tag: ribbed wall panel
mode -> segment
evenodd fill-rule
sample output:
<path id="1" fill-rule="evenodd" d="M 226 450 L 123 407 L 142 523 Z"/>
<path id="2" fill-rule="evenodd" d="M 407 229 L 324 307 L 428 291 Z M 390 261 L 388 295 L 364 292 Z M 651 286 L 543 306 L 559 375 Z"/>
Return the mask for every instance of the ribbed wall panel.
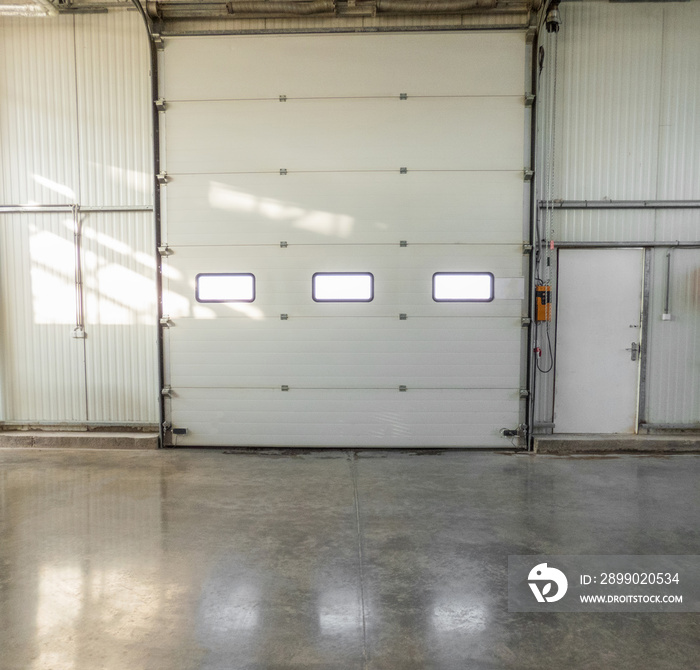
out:
<path id="1" fill-rule="evenodd" d="M 656 197 L 663 40 L 662 22 L 663 8 L 655 4 L 630 7 L 600 3 L 564 3 L 560 8 L 563 24 L 559 34 L 559 54 L 557 116 L 557 153 L 554 197 L 571 200 L 640 199 Z"/>
<path id="2" fill-rule="evenodd" d="M 648 374 L 649 378 L 647 420 L 650 424 L 700 425 L 700 316 L 700 249 L 675 249 L 671 251 L 671 274 L 669 302 L 671 320 L 662 320 L 666 295 L 667 250 L 657 249 L 654 258 L 654 286 L 649 317 L 650 328 Z"/>
<path id="3" fill-rule="evenodd" d="M 658 199 L 700 199 L 700 2 L 674 4 L 664 9 L 663 42 L 664 46 L 663 63 L 659 180 Z M 700 227 L 695 227 L 695 239 L 700 239 Z"/>
<path id="4" fill-rule="evenodd" d="M 571 242 L 592 241 L 617 242 L 652 240 L 654 236 L 656 213 L 651 210 L 644 211 L 636 210 L 555 210 L 552 214 L 555 226 L 555 240 Z"/>
<path id="5" fill-rule="evenodd" d="M 72 338 L 76 315 L 75 288 L 75 250 L 72 217 L 57 214 L 27 215 L 2 214 L 0 218 L 0 248 L 3 252 L 0 267 L 0 336 L 2 340 L 2 373 L 3 405 L 1 420 L 69 422 L 85 421 L 84 340 Z"/>
<path id="6" fill-rule="evenodd" d="M 79 196 L 77 160 L 77 143 L 76 100 L 73 17 L 58 17 L 50 20 L 32 19 L 11 19 L 3 17 L 0 23 L 0 148 L 0 203 L 13 205 L 31 203 L 51 204 L 76 202 Z"/>
<path id="7" fill-rule="evenodd" d="M 560 9 L 563 21 L 559 35 L 554 186 L 552 194 L 547 191 L 547 166 L 542 148 L 549 138 L 548 97 L 553 87 L 552 66 L 555 37 L 544 35 L 545 61 L 538 98 L 539 160 L 538 197 L 574 200 L 660 200 L 700 199 L 700 2 L 692 0 L 686 3 L 635 5 L 596 3 L 563 3 Z M 700 260 L 696 251 L 675 250 L 672 286 L 673 321 L 660 321 L 666 284 L 664 250 L 656 250 L 649 287 L 652 299 L 648 334 L 647 421 L 656 424 L 696 424 L 700 422 L 698 387 L 700 380 L 698 310 L 695 283 Z M 555 240 L 569 242 L 700 241 L 700 210 L 634 210 L 554 210 L 552 227 L 545 219 L 542 225 L 553 231 Z M 554 389 L 551 375 L 538 374 L 535 422 L 550 422 Z M 537 346 L 546 347 L 546 338 L 541 337 Z"/>
<path id="8" fill-rule="evenodd" d="M 695 242 L 700 241 L 700 209 L 688 209 L 686 210 L 661 210 L 656 213 L 656 241 L 672 241 Z"/>
<path id="9" fill-rule="evenodd" d="M 86 360 L 89 420 L 101 422 L 127 422 L 152 423 L 158 420 L 158 397 L 156 331 L 157 299 L 153 276 L 156 265 L 154 254 L 155 241 L 151 217 L 147 214 L 91 214 L 83 220 L 83 253 L 85 296 L 85 326 L 89 343 Z"/>
<path id="10" fill-rule="evenodd" d="M 116 12 L 108 14 L 86 15 L 76 17 L 76 43 L 80 132 L 80 172 L 83 205 L 151 205 L 153 187 L 150 119 L 149 48 L 141 18 L 136 12 Z"/>
<path id="11" fill-rule="evenodd" d="M 85 291 L 86 340 L 70 337 L 76 322 L 76 263 L 72 214 L 0 215 L 2 289 L 4 410 L 0 419 L 15 422 L 157 422 L 157 342 L 153 216 L 148 213 L 83 214 L 83 276 Z M 73 204 L 98 207 L 151 205 L 153 188 L 149 86 L 149 50 L 144 27 L 136 13 L 118 12 L 106 14 L 38 19 L 4 19 L 0 25 L 0 151 L 2 204 Z"/>

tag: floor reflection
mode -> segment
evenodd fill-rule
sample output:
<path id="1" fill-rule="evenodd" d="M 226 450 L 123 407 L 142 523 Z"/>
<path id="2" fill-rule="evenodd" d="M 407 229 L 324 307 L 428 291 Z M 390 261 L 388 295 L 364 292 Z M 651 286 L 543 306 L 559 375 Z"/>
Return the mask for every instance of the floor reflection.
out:
<path id="1" fill-rule="evenodd" d="M 694 667 L 697 632 L 693 616 L 634 614 L 578 616 L 508 613 L 506 557 L 513 554 L 602 553 L 690 554 L 698 544 L 696 492 L 700 457 L 576 459 L 468 453 L 415 456 L 377 452 L 356 457 L 340 452 L 272 458 L 215 451 L 171 450 L 159 452 L 0 450 L 0 669 L 5 670 L 206 670 L 302 668 L 388 670 L 475 668 L 573 670 L 604 666 L 620 669 Z"/>

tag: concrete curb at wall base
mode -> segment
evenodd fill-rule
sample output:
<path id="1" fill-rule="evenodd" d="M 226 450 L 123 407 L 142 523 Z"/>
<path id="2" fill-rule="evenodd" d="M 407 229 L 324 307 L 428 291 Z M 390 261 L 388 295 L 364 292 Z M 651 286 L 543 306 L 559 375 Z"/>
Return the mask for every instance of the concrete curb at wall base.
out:
<path id="1" fill-rule="evenodd" d="M 561 435 L 535 436 L 534 441 L 534 452 L 544 454 L 627 453 L 700 453 L 700 434 L 694 435 L 630 435 L 571 434 Z"/>
<path id="2" fill-rule="evenodd" d="M 8 431 L 0 433 L 0 448 L 38 448 L 47 449 L 51 448 L 88 449 L 158 449 L 158 433 L 108 432 L 59 432 L 37 431 Z"/>

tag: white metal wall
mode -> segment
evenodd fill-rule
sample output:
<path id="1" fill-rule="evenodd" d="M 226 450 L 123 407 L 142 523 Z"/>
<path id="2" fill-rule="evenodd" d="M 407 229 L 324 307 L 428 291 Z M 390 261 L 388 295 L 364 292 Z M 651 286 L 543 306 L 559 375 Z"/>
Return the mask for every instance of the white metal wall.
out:
<path id="1" fill-rule="evenodd" d="M 652 425 L 684 425 L 700 427 L 700 302 L 700 249 L 656 249 L 653 260 L 655 281 L 650 303 L 650 327 L 649 340 L 651 344 L 648 365 L 648 401 L 647 422 Z M 662 320 L 666 299 L 667 253 L 671 253 L 669 304 L 670 320 Z"/>
<path id="2" fill-rule="evenodd" d="M 187 435 L 174 437 L 179 445 L 340 446 L 510 446 L 497 432 L 504 427 L 515 428 L 521 419 L 519 396 L 522 298 L 522 238 L 525 36 L 521 33 L 354 35 L 166 39 L 164 57 L 166 208 L 163 237 L 172 251 L 164 266 L 164 311 L 172 321 L 165 333 L 167 383 L 173 388 L 165 409 L 175 428 L 188 428 Z M 496 300 L 487 304 L 436 304 L 431 297 L 431 277 L 439 271 L 492 271 L 496 277 Z M 311 299 L 311 274 L 320 271 L 370 271 L 375 277 L 375 300 L 361 304 L 318 304 Z M 253 272 L 257 281 L 257 299 L 251 304 L 196 304 L 194 297 L 195 275 L 200 272 Z"/>
<path id="3" fill-rule="evenodd" d="M 46 422 L 153 423 L 158 421 L 154 236 L 152 208 L 152 160 L 150 120 L 149 52 L 144 28 L 135 12 L 38 19 L 0 19 L 0 168 L 0 249 L 2 321 L 3 422 Z M 86 339 L 71 338 L 76 322 L 76 247 L 73 212 L 29 214 L 6 209 L 22 206 L 74 205 L 81 209 L 82 235 L 83 302 Z M 104 212 L 95 209 L 137 207 L 141 212 Z"/>
<path id="4" fill-rule="evenodd" d="M 592 2 L 561 4 L 562 25 L 558 35 L 557 106 L 552 198 L 566 200 L 700 200 L 700 67 L 700 2 L 693 0 L 685 3 L 613 4 Z M 666 287 L 665 250 L 655 250 L 648 279 L 650 295 L 645 421 L 654 425 L 694 426 L 700 423 L 697 389 L 700 380 L 697 312 L 693 300 L 692 277 L 699 260 L 695 250 L 678 251 L 677 277 L 672 278 L 672 300 L 680 307 L 672 321 L 661 321 L 662 299 Z M 597 210 L 554 210 L 551 234 L 557 242 L 700 242 L 700 209 Z M 548 143 L 548 126 L 540 112 L 550 104 L 546 94 L 552 91 L 554 36 L 542 34 L 546 55 L 538 106 L 540 145 Z M 535 422 L 551 422 L 553 375 L 538 374 Z M 546 199 L 547 166 L 542 160 L 539 198 Z"/>
<path id="5" fill-rule="evenodd" d="M 700 59 L 700 1 L 683 3 L 635 5 L 596 3 L 565 3 L 561 8 L 563 23 L 559 36 L 558 107 L 554 198 L 568 200 L 691 200 L 700 198 Z M 700 213 L 672 211 L 591 211 L 569 210 L 555 213 L 557 239 L 564 241 L 690 241 L 700 239 Z M 554 48 L 550 37 L 547 48 Z"/>

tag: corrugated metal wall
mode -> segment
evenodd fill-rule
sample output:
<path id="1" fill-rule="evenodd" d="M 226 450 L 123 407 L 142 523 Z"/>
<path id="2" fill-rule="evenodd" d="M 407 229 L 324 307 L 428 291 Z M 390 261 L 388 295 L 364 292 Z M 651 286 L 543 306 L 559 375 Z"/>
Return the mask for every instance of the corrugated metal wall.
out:
<path id="1" fill-rule="evenodd" d="M 700 314 L 700 249 L 655 249 L 653 258 L 654 278 L 650 303 L 649 362 L 648 407 L 646 419 L 649 424 L 692 425 L 700 426 Z M 667 253 L 671 254 L 669 305 L 670 320 L 662 320 L 666 299 Z"/>
<path id="2" fill-rule="evenodd" d="M 83 340 L 71 339 L 71 332 L 75 324 L 75 252 L 72 215 L 50 214 L 0 214 L 0 242 L 3 255 L 0 264 L 2 336 L 3 420 L 48 421 L 84 421 L 86 417 Z"/>
<path id="3" fill-rule="evenodd" d="M 563 3 L 561 7 L 562 25 L 558 37 L 558 64 L 556 81 L 555 156 L 551 195 L 545 190 L 549 180 L 544 152 L 540 151 L 539 199 L 571 200 L 699 200 L 700 192 L 700 2 L 693 0 L 687 3 L 635 5 L 596 3 Z M 700 381 L 698 310 L 695 280 L 700 258 L 696 250 L 673 251 L 675 263 L 671 284 L 672 301 L 678 307 L 672 321 L 661 321 L 660 296 L 665 295 L 666 277 L 665 250 L 654 250 L 649 281 L 650 301 L 645 421 L 651 424 L 695 425 L 700 423 L 700 408 L 697 401 Z M 629 242 L 700 241 L 700 210 L 639 209 L 635 210 L 553 210 L 552 225 L 542 220 L 557 242 Z M 550 122 L 544 112 L 552 99 L 554 36 L 542 34 L 545 57 L 538 103 L 540 148 L 549 136 Z M 538 374 L 535 422 L 552 422 L 553 375 Z"/>
<path id="4" fill-rule="evenodd" d="M 0 24 L 0 205 L 0 263 L 2 331 L 2 420 L 9 423 L 40 422 L 154 423 L 158 421 L 157 323 L 152 192 L 152 149 L 150 116 L 149 51 L 144 28 L 136 12 L 39 19 L 1 19 Z M 23 205 L 77 205 L 82 228 L 80 255 L 82 269 L 85 339 L 72 338 L 79 304 L 76 283 L 77 258 L 74 215 L 69 206 L 64 213 L 9 213 L 6 207 Z M 94 209 L 137 207 L 141 212 L 97 212 Z"/>

